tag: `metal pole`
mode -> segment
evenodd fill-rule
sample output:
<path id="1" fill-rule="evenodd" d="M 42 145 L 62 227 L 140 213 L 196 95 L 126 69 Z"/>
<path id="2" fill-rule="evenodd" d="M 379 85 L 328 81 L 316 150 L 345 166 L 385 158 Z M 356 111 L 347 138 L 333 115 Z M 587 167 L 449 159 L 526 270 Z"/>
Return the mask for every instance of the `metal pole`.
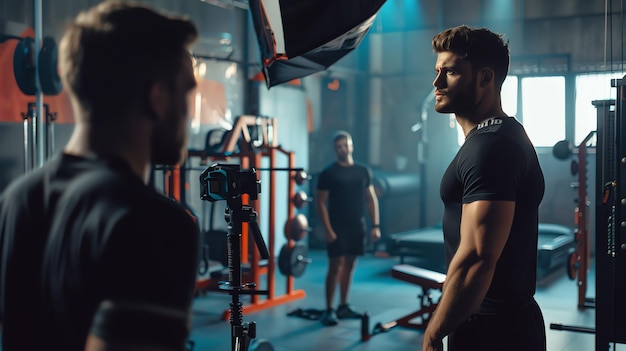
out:
<path id="1" fill-rule="evenodd" d="M 32 138 L 34 145 L 32 146 L 35 151 L 35 158 L 32 162 L 38 167 L 43 166 L 44 158 L 44 147 L 47 142 L 47 139 L 42 132 L 43 122 L 44 124 L 45 116 L 43 109 L 43 97 L 39 80 L 39 69 L 38 61 L 42 39 L 42 27 L 43 19 L 42 0 L 34 0 L 34 20 L 35 42 L 34 48 L 35 52 L 35 80 L 37 89 L 36 90 L 36 116 L 32 119 L 33 129 L 33 138 Z"/>

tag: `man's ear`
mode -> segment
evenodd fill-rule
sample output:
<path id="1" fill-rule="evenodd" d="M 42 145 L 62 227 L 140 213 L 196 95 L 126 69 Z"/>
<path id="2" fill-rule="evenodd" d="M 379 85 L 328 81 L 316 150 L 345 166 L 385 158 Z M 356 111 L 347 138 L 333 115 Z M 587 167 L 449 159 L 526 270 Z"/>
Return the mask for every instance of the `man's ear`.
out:
<path id="1" fill-rule="evenodd" d="M 167 88 L 163 82 L 156 82 L 152 84 L 149 92 L 148 101 L 149 108 L 151 113 L 149 114 L 156 119 L 163 119 L 169 102 L 169 96 Z"/>
<path id="2" fill-rule="evenodd" d="M 491 83 L 493 83 L 495 78 L 495 73 L 493 69 L 489 67 L 483 67 L 479 72 L 479 80 L 480 87 L 485 87 Z"/>

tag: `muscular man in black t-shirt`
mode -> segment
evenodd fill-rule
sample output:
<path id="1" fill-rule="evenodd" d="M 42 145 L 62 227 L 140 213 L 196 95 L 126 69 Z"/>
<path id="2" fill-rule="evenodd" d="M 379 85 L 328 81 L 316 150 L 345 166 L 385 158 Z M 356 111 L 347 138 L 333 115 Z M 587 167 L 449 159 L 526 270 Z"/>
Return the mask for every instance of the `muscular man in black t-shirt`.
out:
<path id="1" fill-rule="evenodd" d="M 355 312 L 348 303 L 348 296 L 357 257 L 364 254 L 365 227 L 364 206 L 367 207 L 373 226 L 370 234 L 373 242 L 380 237 L 378 204 L 372 183 L 372 173 L 368 167 L 354 162 L 352 157 L 353 147 L 351 135 L 344 131 L 337 133 L 334 139 L 335 150 L 338 160 L 323 170 L 318 179 L 316 201 L 320 219 L 324 227 L 329 259 L 329 264 L 325 286 L 327 308 L 321 319 L 322 324 L 332 326 L 338 323 L 337 318 L 353 318 L 360 317 L 359 313 Z M 340 304 L 336 312 L 333 308 L 333 299 L 338 281 L 340 286 Z"/>
<path id="2" fill-rule="evenodd" d="M 442 339 L 448 335 L 448 350 L 510 350 L 541 351 L 546 349 L 544 320 L 535 299 L 538 228 L 538 208 L 544 193 L 544 178 L 534 148 L 520 123 L 505 114 L 501 107 L 500 90 L 508 70 L 509 51 L 501 36 L 486 29 L 472 29 L 465 25 L 447 30 L 433 37 L 433 49 L 437 52 L 435 88 L 436 92 L 435 108 L 438 112 L 454 114 L 465 135 L 466 140 L 442 177 L 440 191 L 444 206 L 443 226 L 447 267 L 447 276 L 439 304 L 425 331 L 423 350 L 443 350 Z"/>
<path id="3" fill-rule="evenodd" d="M 178 311 L 189 318 L 197 267 L 198 227 L 182 207 L 145 184 L 151 164 L 175 165 L 179 162 L 186 143 L 188 97 L 195 85 L 189 47 L 198 34 L 195 26 L 185 19 L 165 16 L 141 5 L 116 3 L 106 1 L 79 15 L 66 32 L 59 46 L 60 73 L 73 105 L 76 123 L 74 131 L 62 154 L 55 155 L 43 166 L 11 184 L 0 196 L 0 310 L 3 350 L 83 350 L 94 314 L 104 299 L 115 303 L 145 305 Z M 113 342 L 120 330 L 112 325 L 103 324 L 98 327 L 103 343 Z M 136 348 L 161 347 L 160 343 L 141 338 L 142 344 L 134 344 Z M 184 348 L 186 333 L 178 334 L 174 344 Z M 183 320 L 182 330 L 188 330 L 188 322 Z"/>

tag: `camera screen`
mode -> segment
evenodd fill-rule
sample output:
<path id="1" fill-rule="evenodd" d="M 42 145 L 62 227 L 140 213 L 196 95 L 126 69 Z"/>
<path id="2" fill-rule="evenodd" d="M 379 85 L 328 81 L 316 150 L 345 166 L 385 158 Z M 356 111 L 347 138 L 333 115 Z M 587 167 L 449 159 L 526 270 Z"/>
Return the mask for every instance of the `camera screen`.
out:
<path id="1" fill-rule="evenodd" d="M 225 193 L 225 191 L 222 187 L 220 180 L 221 179 L 212 178 L 208 178 L 209 192 L 212 194 L 221 194 Z"/>

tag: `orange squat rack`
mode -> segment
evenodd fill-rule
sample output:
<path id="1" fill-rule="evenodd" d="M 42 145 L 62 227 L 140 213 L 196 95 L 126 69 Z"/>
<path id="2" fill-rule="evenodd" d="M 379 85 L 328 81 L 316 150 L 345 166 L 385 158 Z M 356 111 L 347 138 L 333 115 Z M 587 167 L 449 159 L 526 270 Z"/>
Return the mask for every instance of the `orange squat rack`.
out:
<path id="1" fill-rule="evenodd" d="M 577 245 L 575 251 L 570 254 L 568 262 L 568 273 L 572 279 L 577 279 L 578 295 L 578 308 L 581 309 L 595 307 L 595 298 L 587 298 L 587 283 L 588 273 L 590 269 L 590 250 L 589 219 L 588 206 L 589 208 L 589 202 L 587 195 L 587 143 L 596 132 L 590 132 L 578 147 L 578 160 L 577 164 L 578 186 L 577 193 L 578 197 L 574 221 L 576 225 L 575 241 Z"/>
<path id="2" fill-rule="evenodd" d="M 205 150 L 198 152 L 190 151 L 189 156 L 200 156 L 205 164 L 208 158 L 213 162 L 222 160 L 227 161 L 232 158 L 239 158 L 241 169 L 259 168 L 264 157 L 268 158 L 270 170 L 275 169 L 278 152 L 288 157 L 289 178 L 288 187 L 288 219 L 295 215 L 295 206 L 291 200 L 296 192 L 295 177 L 296 173 L 294 152 L 287 151 L 277 145 L 276 131 L 277 131 L 275 118 L 252 116 L 239 116 L 236 120 L 233 129 L 226 133 L 220 153 L 214 154 L 207 154 Z M 262 183 L 267 180 L 269 189 L 269 205 L 267 210 L 268 226 L 267 234 L 269 257 L 266 265 L 260 265 L 261 257 L 256 245 L 250 245 L 248 227 L 248 223 L 242 223 L 241 248 L 241 264 L 249 264 L 249 271 L 244 276 L 244 283 L 255 283 L 258 288 L 266 288 L 268 292 L 267 297 L 252 293 L 250 303 L 243 306 L 243 313 L 253 313 L 306 297 L 305 290 L 294 290 L 294 276 L 287 276 L 285 293 L 278 295 L 275 288 L 276 260 L 276 222 L 275 218 L 276 208 L 276 179 L 275 172 L 270 171 L 268 179 L 261 179 Z M 197 291 L 217 288 L 217 282 L 210 278 L 197 280 L 196 285 Z M 260 216 L 258 202 L 251 204 L 247 201 L 248 196 L 244 194 L 242 198 L 244 204 L 251 205 Z M 226 309 L 221 315 L 224 320 L 230 320 L 230 309 Z M 249 128 L 257 128 L 257 140 L 253 140 Z M 266 275 L 266 287 L 261 283 L 261 275 Z M 296 243 L 288 237 L 288 246 L 293 247 Z M 239 151 L 235 152 L 238 145 Z"/>

